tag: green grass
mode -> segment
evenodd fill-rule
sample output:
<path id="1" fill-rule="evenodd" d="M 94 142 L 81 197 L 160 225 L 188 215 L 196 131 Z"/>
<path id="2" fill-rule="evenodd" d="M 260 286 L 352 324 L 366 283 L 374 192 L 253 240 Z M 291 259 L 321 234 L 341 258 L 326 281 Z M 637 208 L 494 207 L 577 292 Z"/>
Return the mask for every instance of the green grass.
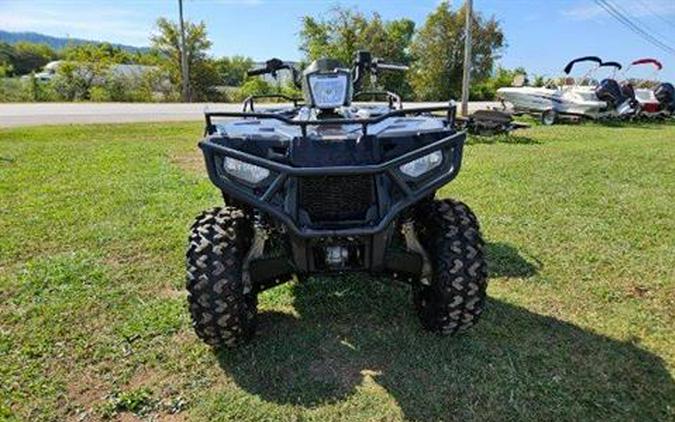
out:
<path id="1" fill-rule="evenodd" d="M 672 420 L 675 416 L 675 141 L 675 125 L 606 126 L 594 125 L 535 127 L 512 137 L 473 139 L 466 149 L 462 173 L 440 193 L 466 201 L 478 214 L 488 246 L 490 277 L 488 312 L 471 332 L 456 338 L 443 338 L 421 332 L 405 289 L 356 276 L 312 280 L 306 284 L 289 283 L 261 295 L 260 326 L 255 342 L 232 353 L 215 355 L 192 334 L 183 291 L 183 257 L 188 225 L 200 210 L 220 203 L 219 194 L 205 177 L 199 161 L 191 161 L 201 129 L 199 123 L 71 126 L 0 130 L 0 420 L 96 420 L 129 416 L 199 420 L 571 420 Z"/>

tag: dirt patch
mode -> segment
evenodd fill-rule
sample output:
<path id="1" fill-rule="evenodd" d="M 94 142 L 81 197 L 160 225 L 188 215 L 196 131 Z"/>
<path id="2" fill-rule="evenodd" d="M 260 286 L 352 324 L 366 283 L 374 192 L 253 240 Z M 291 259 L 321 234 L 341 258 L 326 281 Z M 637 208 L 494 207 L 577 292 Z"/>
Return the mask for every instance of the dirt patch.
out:
<path id="1" fill-rule="evenodd" d="M 179 421 L 186 420 L 183 411 L 187 404 L 181 393 L 180 381 L 173 375 L 154 368 L 140 368 L 125 385 L 122 389 L 124 391 L 137 391 L 146 389 L 150 391 L 152 395 L 151 404 L 153 411 L 147 415 L 143 415 L 146 420 L 146 416 L 153 420 L 162 420 Z M 122 412 L 119 414 L 120 420 L 138 420 L 134 414 L 130 412 Z"/>
<path id="2" fill-rule="evenodd" d="M 110 385 L 101 381 L 93 372 L 88 372 L 77 374 L 67 385 L 67 396 L 69 401 L 74 404 L 76 411 L 74 415 L 70 415 L 73 420 L 90 420 L 93 415 L 96 406 L 104 401 L 110 390 Z"/>
<path id="3" fill-rule="evenodd" d="M 183 413 L 165 414 L 161 414 L 159 418 L 159 420 L 163 421 L 164 422 L 182 422 L 188 420 L 188 419 L 185 412 L 181 412 Z"/>
<path id="4" fill-rule="evenodd" d="M 131 413 L 125 412 L 120 414 L 119 414 L 116 419 L 117 421 L 122 422 L 137 422 L 142 421 L 142 419 Z"/>
<path id="5" fill-rule="evenodd" d="M 180 421 L 186 420 L 185 410 L 189 404 L 181 392 L 180 380 L 173 375 L 152 367 L 142 367 L 137 370 L 123 386 L 115 386 L 111 383 L 103 381 L 101 376 L 92 370 L 88 370 L 83 373 L 74 374 L 67 386 L 67 398 L 70 409 L 68 419 L 81 421 L 100 420 L 105 408 L 113 398 L 113 393 L 128 393 L 136 391 L 147 390 L 150 394 L 148 402 L 150 412 L 139 416 L 133 412 L 124 410 L 115 412 L 112 416 L 112 420 L 121 421 L 157 420 Z M 183 336 L 173 336 L 179 339 Z M 99 374 L 102 368 L 98 369 Z"/>
<path id="6" fill-rule="evenodd" d="M 639 299 L 644 298 L 650 295 L 650 290 L 647 288 L 643 286 L 637 285 L 632 285 L 628 287 L 627 292 L 627 296 L 632 298 Z"/>
<path id="7" fill-rule="evenodd" d="M 129 382 L 125 385 L 124 390 L 134 390 L 146 387 L 154 390 L 161 386 L 167 378 L 161 374 L 156 370 L 152 368 L 140 368 L 132 377 Z"/>
<path id="8" fill-rule="evenodd" d="M 173 344 L 177 347 L 186 345 L 195 342 L 197 338 L 193 330 L 191 329 L 182 329 L 171 336 L 170 343 Z"/>
<path id="9" fill-rule="evenodd" d="M 159 286 L 158 290 L 155 293 L 156 296 L 163 299 L 185 299 L 187 294 L 184 289 L 179 289 L 174 286 L 166 284 L 166 285 Z"/>

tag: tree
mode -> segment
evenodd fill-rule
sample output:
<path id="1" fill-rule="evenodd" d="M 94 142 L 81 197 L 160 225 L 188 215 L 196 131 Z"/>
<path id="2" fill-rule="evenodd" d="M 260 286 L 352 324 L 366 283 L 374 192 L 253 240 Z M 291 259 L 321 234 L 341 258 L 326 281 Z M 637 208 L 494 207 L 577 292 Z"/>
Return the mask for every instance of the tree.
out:
<path id="1" fill-rule="evenodd" d="M 411 63 L 408 49 L 414 33 L 414 22 L 408 19 L 402 19 L 390 21 L 383 21 L 379 14 L 374 13 L 371 18 L 355 10 L 337 7 L 332 10 L 329 18 L 324 20 L 318 20 L 314 17 L 306 16 L 302 18 L 302 28 L 300 32 L 301 44 L 300 48 L 305 53 L 307 62 L 324 57 L 336 58 L 348 66 L 353 61 L 355 53 L 359 50 L 368 50 L 376 57 L 381 58 L 387 62 L 403 64 Z M 408 90 L 406 79 L 402 74 L 390 73 L 382 73 L 377 82 L 387 89 L 405 94 Z"/>
<path id="2" fill-rule="evenodd" d="M 135 58 L 134 54 L 128 52 L 107 42 L 99 43 L 70 44 L 61 51 L 61 56 L 66 60 L 85 62 L 84 61 L 104 60 L 108 63 L 127 64 L 135 63 Z"/>
<path id="3" fill-rule="evenodd" d="M 119 72 L 119 65 L 143 63 L 147 64 L 156 63 L 158 55 L 149 54 L 131 53 L 107 43 L 89 43 L 67 46 L 62 53 L 64 60 L 60 64 L 53 82 L 54 89 L 65 100 L 123 101 L 130 101 L 140 98 L 147 100 L 152 99 L 152 95 L 143 94 L 139 95 L 140 80 L 149 72 L 160 73 L 158 69 L 147 69 L 139 71 L 142 75 L 131 75 Z"/>
<path id="4" fill-rule="evenodd" d="M 252 95 L 261 95 L 272 94 L 275 92 L 275 88 L 272 85 L 260 78 L 250 78 L 242 85 L 241 90 L 242 93 L 247 96 Z"/>
<path id="5" fill-rule="evenodd" d="M 472 99 L 480 101 L 489 101 L 494 100 L 496 96 L 496 92 L 499 88 L 512 86 L 517 75 L 521 75 L 526 78 L 527 74 L 526 70 L 522 67 L 511 70 L 499 66 L 493 75 L 481 82 L 474 83 L 471 85 L 470 96 Z"/>
<path id="6" fill-rule="evenodd" d="M 159 51 L 155 49 L 151 49 L 148 51 L 137 51 L 130 54 L 131 62 L 140 65 L 155 66 L 160 66 L 165 59 Z"/>
<path id="7" fill-rule="evenodd" d="M 45 44 L 38 44 L 26 42 L 19 42 L 12 46 L 11 61 L 13 72 L 18 75 L 29 74 L 40 69 L 49 62 L 56 59 L 57 55 L 55 51 Z"/>
<path id="8" fill-rule="evenodd" d="M 61 97 L 67 100 L 86 100 L 91 99 L 91 90 L 96 85 L 103 85 L 106 75 L 112 64 L 123 62 L 127 56 L 123 51 L 108 44 L 95 44 L 91 43 L 67 47 L 64 52 L 64 60 L 58 68 L 56 76 L 53 81 L 54 88 Z"/>
<path id="9" fill-rule="evenodd" d="M 445 100 L 458 97 L 461 92 L 464 36 L 465 7 L 453 12 L 448 1 L 443 1 L 428 17 L 412 43 L 411 50 L 414 61 L 414 68 L 410 75 L 410 81 L 414 91 L 419 100 Z M 499 52 L 506 42 L 498 21 L 493 17 L 487 20 L 477 13 L 473 15 L 472 36 L 471 78 L 473 82 L 481 83 L 491 75 L 495 61 L 500 57 Z"/>
<path id="10" fill-rule="evenodd" d="M 11 45 L 0 41 L 0 77 L 12 76 L 13 72 L 13 66 L 15 50 Z"/>
<path id="11" fill-rule="evenodd" d="M 189 97 L 193 100 L 212 100 L 217 98 L 218 94 L 214 87 L 220 84 L 217 68 L 214 62 L 208 57 L 207 52 L 212 44 L 208 38 L 205 23 L 201 22 L 197 24 L 190 22 L 185 22 L 185 42 L 189 73 L 190 88 Z M 180 29 L 178 24 L 161 17 L 157 22 L 158 34 L 151 36 L 152 46 L 159 51 L 166 59 L 163 63 L 170 76 L 172 83 L 176 86 L 180 86 L 181 80 L 181 54 Z"/>
<path id="12" fill-rule="evenodd" d="M 531 85 L 535 87 L 542 87 L 546 85 L 547 79 L 544 75 L 534 74 L 532 78 L 532 80 Z"/>
<path id="13" fill-rule="evenodd" d="M 252 58 L 237 55 L 230 57 L 223 57 L 215 62 L 218 73 L 222 80 L 224 85 L 229 86 L 241 86 L 245 81 L 247 76 L 246 72 L 252 68 L 254 64 Z"/>

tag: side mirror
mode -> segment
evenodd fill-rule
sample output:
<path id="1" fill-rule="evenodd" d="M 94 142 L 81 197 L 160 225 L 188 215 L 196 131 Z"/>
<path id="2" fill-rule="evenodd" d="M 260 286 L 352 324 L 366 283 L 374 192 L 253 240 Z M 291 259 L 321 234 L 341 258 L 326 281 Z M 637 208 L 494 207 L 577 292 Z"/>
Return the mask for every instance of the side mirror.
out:
<path id="1" fill-rule="evenodd" d="M 355 64 L 360 64 L 364 66 L 369 66 L 372 62 L 372 55 L 369 51 L 361 50 L 360 50 L 355 53 Z"/>
<path id="2" fill-rule="evenodd" d="M 274 72 L 284 67 L 284 65 L 283 61 L 277 58 L 273 58 L 267 61 L 266 62 L 266 69 L 270 72 Z"/>

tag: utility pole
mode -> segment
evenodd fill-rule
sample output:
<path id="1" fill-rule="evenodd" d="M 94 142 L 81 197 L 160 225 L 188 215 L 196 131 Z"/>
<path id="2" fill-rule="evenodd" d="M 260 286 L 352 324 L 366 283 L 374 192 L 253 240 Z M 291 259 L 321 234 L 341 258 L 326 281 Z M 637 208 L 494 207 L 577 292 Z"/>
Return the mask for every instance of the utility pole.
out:
<path id="1" fill-rule="evenodd" d="M 185 39 L 185 31 L 183 15 L 183 4 L 182 0 L 178 0 L 179 5 L 180 35 L 181 70 L 182 76 L 182 98 L 184 102 L 190 102 L 189 83 L 189 72 Z"/>
<path id="2" fill-rule="evenodd" d="M 463 68 L 462 97 L 461 114 L 466 117 L 468 114 L 468 105 L 470 81 L 471 61 L 471 46 L 472 42 L 471 37 L 472 15 L 472 0 L 465 0 L 465 11 L 466 15 L 465 28 L 464 64 Z"/>

